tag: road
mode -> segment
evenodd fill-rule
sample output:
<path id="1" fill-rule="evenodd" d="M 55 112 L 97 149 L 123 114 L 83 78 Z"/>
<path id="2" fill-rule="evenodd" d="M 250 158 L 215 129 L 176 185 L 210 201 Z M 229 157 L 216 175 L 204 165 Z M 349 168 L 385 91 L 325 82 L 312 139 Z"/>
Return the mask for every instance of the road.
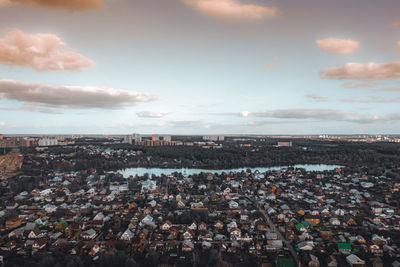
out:
<path id="1" fill-rule="evenodd" d="M 278 230 L 273 222 L 267 213 L 252 199 L 246 196 L 246 197 L 249 201 L 253 203 L 253 205 L 257 207 L 258 211 L 262 214 L 268 224 L 270 229 L 278 235 L 279 239 L 281 239 L 285 244 L 292 256 L 298 267 L 302 267 L 300 260 L 299 260 L 297 252 L 294 249 L 290 242 L 286 240 L 279 230 Z"/>

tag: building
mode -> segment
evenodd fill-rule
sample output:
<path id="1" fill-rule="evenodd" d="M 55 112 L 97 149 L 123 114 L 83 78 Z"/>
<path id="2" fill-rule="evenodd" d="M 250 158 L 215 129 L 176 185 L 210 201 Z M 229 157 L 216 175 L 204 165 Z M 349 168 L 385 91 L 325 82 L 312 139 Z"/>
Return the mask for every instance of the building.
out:
<path id="1" fill-rule="evenodd" d="M 58 140 L 56 139 L 44 138 L 39 140 L 38 145 L 43 147 L 46 146 L 57 146 L 58 144 Z"/>
<path id="2" fill-rule="evenodd" d="M 226 137 L 222 136 L 215 135 L 211 135 L 209 136 L 203 136 L 203 140 L 206 141 L 224 141 L 224 138 Z"/>
<path id="3" fill-rule="evenodd" d="M 280 147 L 292 147 L 292 142 L 290 141 L 288 142 L 278 142 L 277 146 Z"/>
<path id="4" fill-rule="evenodd" d="M 142 142 L 142 136 L 139 134 L 134 133 L 134 134 L 124 136 L 124 143 L 133 144 L 137 144 L 138 142 Z"/>

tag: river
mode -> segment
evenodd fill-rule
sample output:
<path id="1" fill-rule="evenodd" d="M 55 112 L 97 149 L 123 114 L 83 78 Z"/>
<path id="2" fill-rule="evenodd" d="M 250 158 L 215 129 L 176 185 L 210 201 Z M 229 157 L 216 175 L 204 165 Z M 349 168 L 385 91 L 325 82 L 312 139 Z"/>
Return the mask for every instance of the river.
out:
<path id="1" fill-rule="evenodd" d="M 198 174 L 202 172 L 205 173 L 217 173 L 219 174 L 225 172 L 225 173 L 232 172 L 239 172 L 249 169 L 253 172 L 257 170 L 262 173 L 269 171 L 275 170 L 279 170 L 284 168 L 288 168 L 289 166 L 279 166 L 275 167 L 269 167 L 247 168 L 223 169 L 197 169 L 185 168 L 181 169 L 175 168 L 177 169 L 165 168 L 129 168 L 117 171 L 120 173 L 126 178 L 137 175 L 142 177 L 146 173 L 150 175 L 154 175 L 159 176 L 163 174 L 167 175 L 176 172 L 178 172 L 189 175 Z M 315 164 L 306 164 L 304 165 L 295 165 L 290 167 L 299 168 L 303 168 L 307 171 L 319 171 L 332 170 L 337 168 L 341 168 L 342 166 L 335 165 Z"/>

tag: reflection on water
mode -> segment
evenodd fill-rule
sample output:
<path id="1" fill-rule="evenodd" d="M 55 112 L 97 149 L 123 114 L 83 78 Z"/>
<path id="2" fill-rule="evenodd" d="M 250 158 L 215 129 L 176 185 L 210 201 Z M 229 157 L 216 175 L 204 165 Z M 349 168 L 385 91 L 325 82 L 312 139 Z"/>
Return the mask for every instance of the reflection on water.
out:
<path id="1" fill-rule="evenodd" d="M 202 172 L 209 173 L 217 173 L 219 174 L 224 172 L 226 173 L 231 172 L 239 172 L 249 169 L 253 172 L 257 170 L 260 172 L 264 172 L 274 170 L 279 170 L 283 168 L 288 168 L 288 166 L 279 166 L 275 167 L 269 167 L 247 168 L 225 169 L 214 170 L 216 169 L 194 169 L 186 168 L 182 169 L 178 169 L 148 168 L 129 168 L 119 171 L 126 179 L 130 176 L 142 176 L 146 173 L 150 175 L 154 175 L 159 176 L 163 174 L 167 175 L 176 172 L 180 172 L 189 175 L 198 174 Z M 291 167 L 298 168 L 303 168 L 307 171 L 319 171 L 332 170 L 337 168 L 341 168 L 342 166 L 335 165 L 315 164 L 308 164 L 304 165 L 295 165 Z"/>

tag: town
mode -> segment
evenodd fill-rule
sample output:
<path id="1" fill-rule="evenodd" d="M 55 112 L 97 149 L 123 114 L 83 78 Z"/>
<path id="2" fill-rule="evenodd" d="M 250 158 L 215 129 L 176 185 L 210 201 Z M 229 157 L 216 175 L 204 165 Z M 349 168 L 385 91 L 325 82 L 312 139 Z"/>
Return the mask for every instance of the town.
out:
<path id="1" fill-rule="evenodd" d="M 109 266 L 112 262 L 118 266 L 378 266 L 400 266 L 400 216 L 399 209 L 400 169 L 397 161 L 382 160 L 382 168 L 377 168 L 365 161 L 359 168 L 337 161 L 342 167 L 313 171 L 288 167 L 262 172 L 245 168 L 241 171 L 219 172 L 211 170 L 189 175 L 179 171 L 157 175 L 132 175 L 125 178 L 119 170 L 129 167 L 129 162 L 135 162 L 134 166 L 155 167 L 155 150 L 143 150 L 144 144 L 125 144 L 123 149 L 119 140 L 79 140 L 67 146 L 12 149 L 4 155 L 1 184 L 0 229 L 0 264 L 7 266 L 50 266 L 56 264 L 63 266 Z M 267 148 L 276 154 L 308 152 L 300 141 L 278 142 L 274 139 Z M 265 140 L 243 140 L 239 142 L 231 140 L 238 151 L 260 149 Z M 233 149 L 228 139 L 211 140 L 219 150 L 192 147 L 204 153 L 223 153 L 225 148 Z M 77 154 L 87 154 L 83 160 Z M 197 140 L 185 140 L 190 143 Z M 123 162 L 116 165 L 112 162 Z"/>

